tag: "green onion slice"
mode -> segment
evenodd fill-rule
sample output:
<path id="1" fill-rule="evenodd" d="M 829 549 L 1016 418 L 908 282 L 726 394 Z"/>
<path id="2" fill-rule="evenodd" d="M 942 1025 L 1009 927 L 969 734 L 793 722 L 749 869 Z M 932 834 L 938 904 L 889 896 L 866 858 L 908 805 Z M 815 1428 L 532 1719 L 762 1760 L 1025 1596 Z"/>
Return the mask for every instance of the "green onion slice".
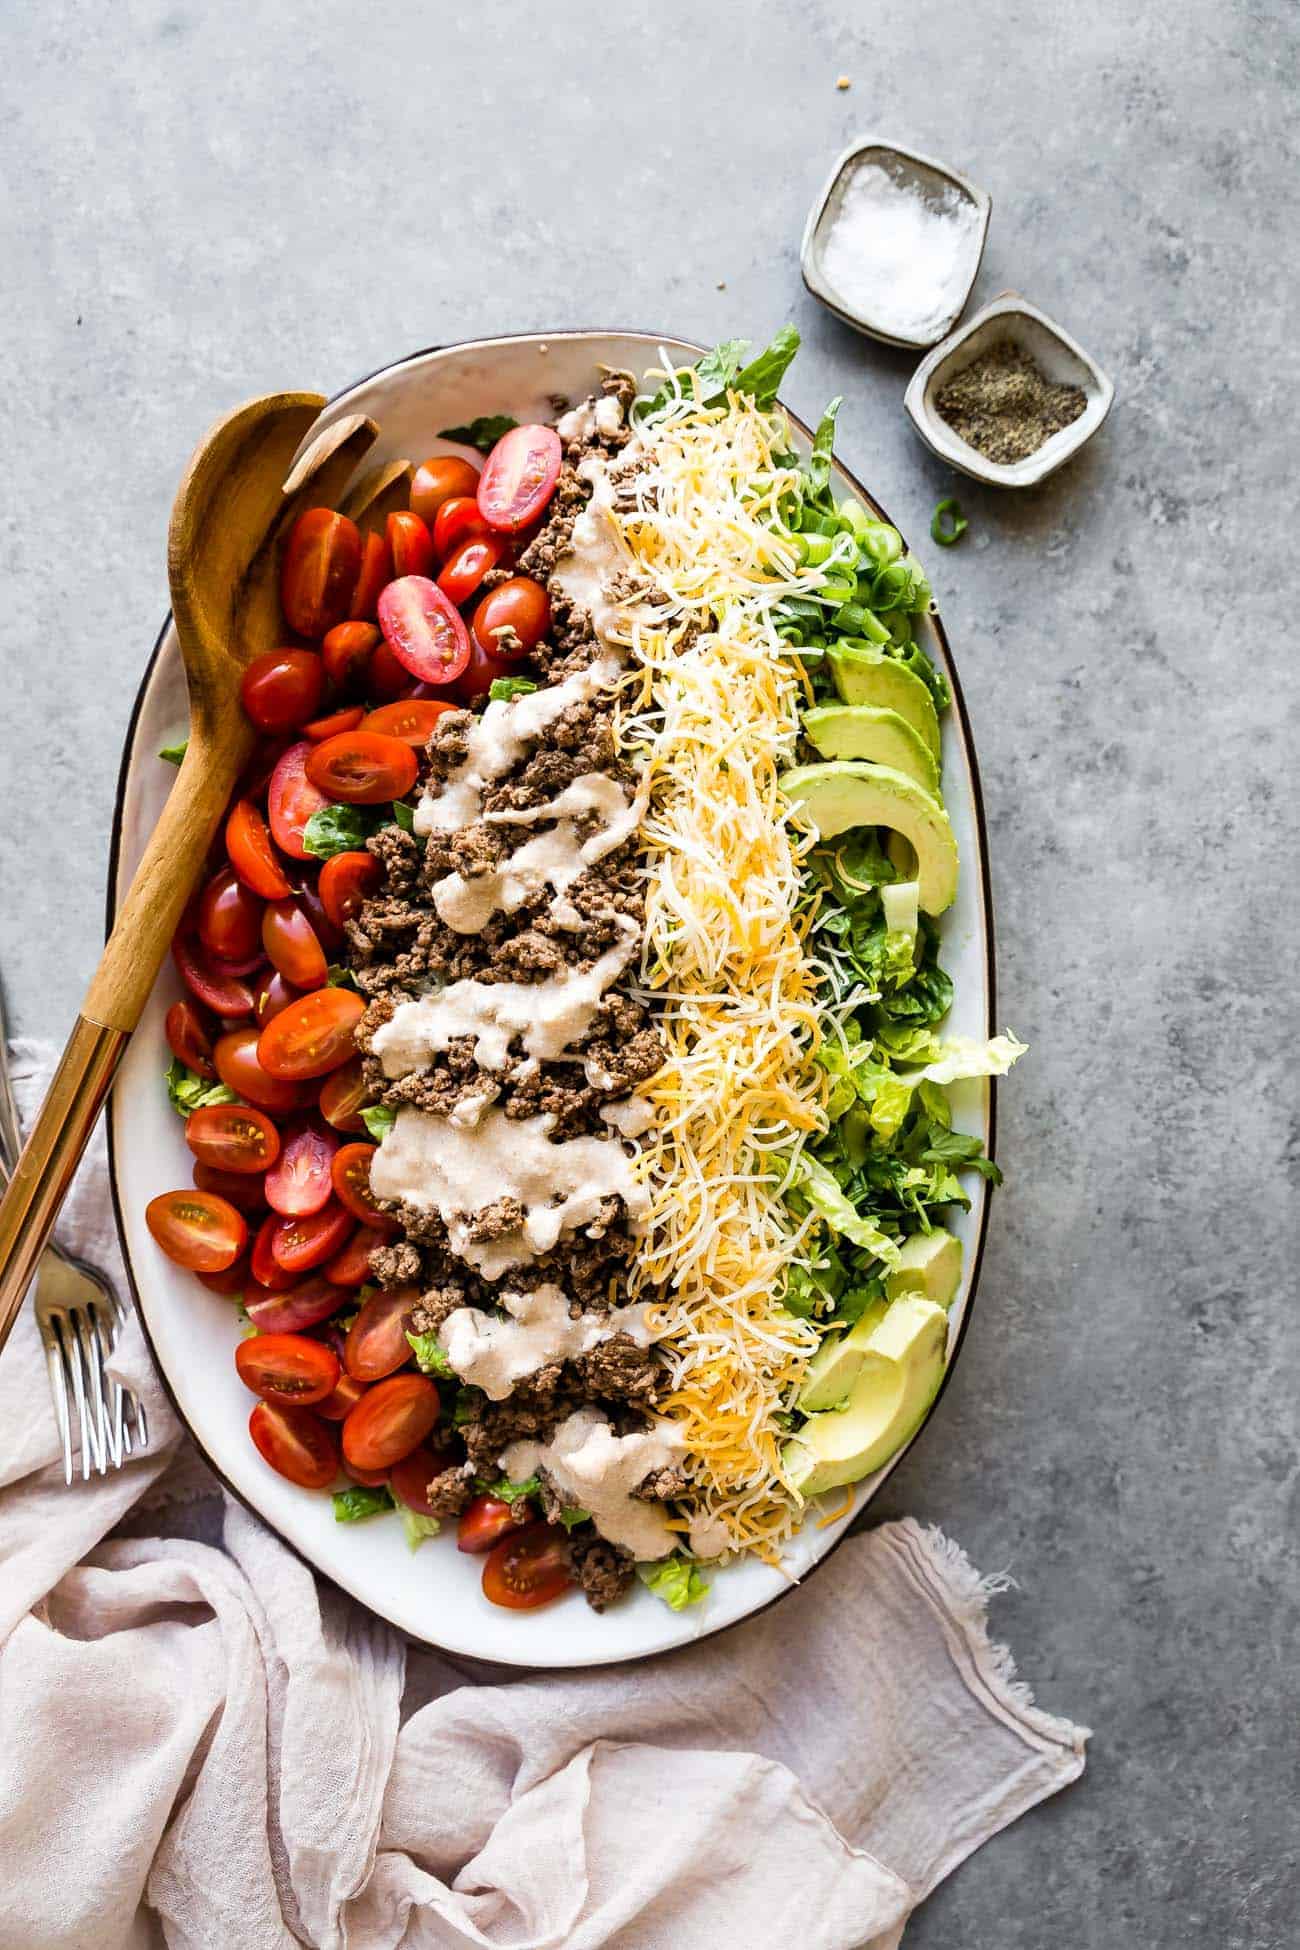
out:
<path id="1" fill-rule="evenodd" d="M 933 513 L 930 529 L 932 539 L 940 546 L 949 547 L 956 543 L 969 525 L 961 512 L 960 505 L 955 498 L 947 498 L 939 503 Z"/>

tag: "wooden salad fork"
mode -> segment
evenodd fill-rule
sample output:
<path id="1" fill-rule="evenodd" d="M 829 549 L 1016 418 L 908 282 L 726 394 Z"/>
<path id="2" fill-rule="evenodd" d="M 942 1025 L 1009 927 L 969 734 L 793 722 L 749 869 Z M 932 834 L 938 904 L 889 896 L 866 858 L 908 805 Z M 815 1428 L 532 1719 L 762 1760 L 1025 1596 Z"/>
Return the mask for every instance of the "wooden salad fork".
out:
<path id="1" fill-rule="evenodd" d="M 328 426 L 294 466 L 293 457 L 326 402 L 316 393 L 284 393 L 255 399 L 218 422 L 195 451 L 176 498 L 169 531 L 168 569 L 174 619 L 189 690 L 190 734 L 182 765 L 123 903 L 69 1040 L 0 1206 L 0 1349 L 7 1338 L 121 1058 L 178 926 L 236 780 L 251 756 L 255 735 L 241 708 L 238 680 L 249 659 L 275 646 L 283 634 L 278 585 L 279 544 L 291 523 L 310 505 L 334 505 L 378 433 L 374 422 L 355 414 Z"/>

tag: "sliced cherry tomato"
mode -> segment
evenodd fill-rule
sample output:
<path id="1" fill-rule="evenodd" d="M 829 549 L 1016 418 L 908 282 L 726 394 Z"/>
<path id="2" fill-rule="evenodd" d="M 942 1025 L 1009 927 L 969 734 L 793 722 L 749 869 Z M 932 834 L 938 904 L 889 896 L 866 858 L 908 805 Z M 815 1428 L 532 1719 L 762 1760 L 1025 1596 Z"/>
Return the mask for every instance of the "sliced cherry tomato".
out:
<path id="1" fill-rule="evenodd" d="M 214 1273 L 230 1267 L 240 1256 L 248 1239 L 245 1219 L 233 1205 L 217 1195 L 187 1188 L 154 1197 L 146 1208 L 146 1223 L 160 1249 L 175 1263 L 191 1271 Z"/>
<path id="2" fill-rule="evenodd" d="M 321 1209 L 304 1215 L 280 1218 L 270 1240 L 271 1256 L 282 1269 L 296 1276 L 316 1269 L 335 1256 L 350 1237 L 352 1225 L 348 1212 L 332 1201 Z"/>
<path id="3" fill-rule="evenodd" d="M 370 696 L 387 701 L 397 700 L 409 694 L 412 687 L 412 674 L 397 658 L 389 644 L 382 639 L 372 652 L 368 669 L 366 687 Z"/>
<path id="4" fill-rule="evenodd" d="M 465 708 L 473 707 L 488 697 L 492 681 L 516 674 L 514 663 L 484 649 L 475 636 L 471 636 L 469 658 L 465 669 L 453 687 L 456 699 Z"/>
<path id="5" fill-rule="evenodd" d="M 561 466 L 562 450 L 559 434 L 552 426 L 522 425 L 509 430 L 492 448 L 478 481 L 477 500 L 481 512 L 491 528 L 512 534 L 524 528 L 540 514 L 553 494 Z"/>
<path id="6" fill-rule="evenodd" d="M 328 803 L 327 797 L 307 776 L 307 760 L 318 748 L 304 739 L 289 747 L 277 762 L 268 786 L 268 811 L 272 836 L 280 850 L 295 861 L 306 861 L 312 857 L 302 842 L 302 834 L 312 814 Z"/>
<path id="7" fill-rule="evenodd" d="M 320 1326 L 340 1305 L 340 1291 L 317 1275 L 297 1282 L 289 1275 L 289 1286 L 276 1289 L 261 1288 L 246 1293 L 246 1312 L 259 1333 L 284 1333 L 299 1332 Z M 273 1218 L 269 1223 L 273 1229 L 281 1222 Z M 276 1266 L 277 1277 L 283 1278 L 283 1271 Z"/>
<path id="8" fill-rule="evenodd" d="M 476 495 L 479 479 L 479 472 L 469 461 L 459 456 L 440 455 L 429 458 L 418 467 L 413 478 L 409 499 L 411 509 L 429 525 L 433 524 L 442 506 L 452 497 L 471 497 Z"/>
<path id="9" fill-rule="evenodd" d="M 253 1004 L 253 990 L 233 976 L 214 969 L 203 956 L 195 939 L 179 933 L 172 943 L 173 959 L 184 982 L 194 996 L 217 1015 L 229 1020 L 250 1014 Z"/>
<path id="10" fill-rule="evenodd" d="M 219 1170 L 239 1175 L 264 1172 L 274 1164 L 280 1152 L 280 1135 L 270 1117 L 262 1110 L 246 1105 L 221 1104 L 202 1106 L 191 1113 L 186 1122 L 185 1135 L 188 1146 L 199 1161 Z"/>
<path id="11" fill-rule="evenodd" d="M 355 705 L 339 709 L 328 715 L 311 721 L 303 726 L 304 735 L 313 743 L 321 743 L 327 739 L 355 729 L 362 723 L 366 715 L 364 705 Z"/>
<path id="12" fill-rule="evenodd" d="M 330 1171 L 333 1156 L 339 1147 L 337 1137 L 319 1131 L 309 1123 L 299 1123 L 286 1132 L 275 1166 L 268 1171 L 265 1187 L 265 1200 L 275 1212 L 287 1217 L 307 1215 L 321 1210 L 329 1201 L 332 1191 Z"/>
<path id="13" fill-rule="evenodd" d="M 429 1378 L 413 1373 L 393 1374 L 370 1388 L 342 1425 L 343 1455 L 354 1467 L 367 1470 L 389 1469 L 423 1443 L 437 1421 L 440 1406 L 437 1388 Z"/>
<path id="14" fill-rule="evenodd" d="M 433 528 L 433 541 L 435 556 L 443 563 L 463 542 L 489 535 L 492 531 L 480 512 L 474 492 L 449 498 L 439 507 Z"/>
<path id="15" fill-rule="evenodd" d="M 394 578 L 410 575 L 427 575 L 432 568 L 434 553 L 430 530 L 422 518 L 413 511 L 389 513 L 386 523 L 386 538 L 392 558 Z"/>
<path id="16" fill-rule="evenodd" d="M 349 609 L 349 617 L 355 621 L 374 621 L 379 593 L 393 576 L 392 561 L 385 536 L 371 531 L 364 538 L 361 566 Z"/>
<path id="17" fill-rule="evenodd" d="M 250 1257 L 250 1271 L 258 1291 L 248 1297 L 246 1305 L 251 1318 L 256 1324 L 257 1316 L 253 1309 L 258 1300 L 281 1294 L 295 1284 L 295 1276 L 279 1265 L 272 1254 L 271 1247 L 281 1220 L 281 1215 L 270 1213 L 262 1220 L 253 1241 Z M 290 1331 L 310 1322 L 294 1320 L 291 1325 L 277 1321 L 274 1327 L 268 1327 L 266 1331 Z"/>
<path id="18" fill-rule="evenodd" d="M 221 1294 L 224 1298 L 241 1294 L 250 1277 L 249 1255 L 246 1250 L 225 1270 L 214 1273 L 196 1273 L 195 1277 L 209 1290 Z"/>
<path id="19" fill-rule="evenodd" d="M 390 1472 L 386 1469 L 365 1470 L 355 1467 L 344 1457 L 342 1466 L 345 1475 L 355 1483 L 368 1487 L 379 1487 L 387 1484 Z"/>
<path id="20" fill-rule="evenodd" d="M 433 1451 L 424 1444 L 393 1466 L 389 1479 L 389 1486 L 396 1500 L 419 1514 L 433 1517 L 436 1513 L 429 1501 L 427 1490 L 432 1480 L 454 1464 L 454 1459 L 449 1453 Z"/>
<path id="21" fill-rule="evenodd" d="M 359 1114 L 360 1108 L 367 1103 L 369 1094 L 364 1081 L 361 1058 L 356 1055 L 328 1076 L 320 1091 L 319 1104 L 320 1113 L 333 1128 L 346 1132 L 362 1132 L 366 1128 Z"/>
<path id="22" fill-rule="evenodd" d="M 348 616 L 363 557 L 360 534 L 352 520 L 324 507 L 307 510 L 294 524 L 283 554 L 280 585 L 281 607 L 290 629 L 304 637 L 317 640 Z"/>
<path id="23" fill-rule="evenodd" d="M 544 638 L 550 626 L 551 615 L 549 597 L 541 584 L 528 577 L 516 576 L 499 585 L 485 596 L 475 611 L 472 627 L 474 637 L 483 647 L 497 655 L 512 659 L 529 655 Z"/>
<path id="24" fill-rule="evenodd" d="M 358 912 L 364 901 L 382 880 L 382 869 L 378 860 L 369 852 L 349 851 L 333 856 L 322 865 L 319 883 L 320 899 L 332 921 L 339 927 Z"/>
<path id="25" fill-rule="evenodd" d="M 273 734 L 295 731 L 317 714 L 325 690 L 325 670 L 320 656 L 312 651 L 289 647 L 272 650 L 250 660 L 241 677 L 241 699 L 246 716 L 262 730 Z"/>
<path id="26" fill-rule="evenodd" d="M 262 1032 L 257 1047 L 258 1061 L 272 1077 L 284 1080 L 303 1080 L 325 1075 L 345 1062 L 354 1051 L 353 1032 L 366 1006 L 360 995 L 344 987 L 320 989 L 304 996 L 273 1018 Z"/>
<path id="27" fill-rule="evenodd" d="M 485 575 L 492 569 L 500 566 L 507 552 L 507 546 L 498 534 L 464 542 L 449 558 L 439 573 L 436 586 L 456 605 L 466 603 L 479 587 Z"/>
<path id="28" fill-rule="evenodd" d="M 209 956 L 226 963 L 241 963 L 251 956 L 259 960 L 258 948 L 263 902 L 238 879 L 231 867 L 223 866 L 205 886 L 199 900 L 197 918 L 200 943 Z"/>
<path id="29" fill-rule="evenodd" d="M 366 1299 L 348 1331 L 344 1354 L 345 1370 L 356 1379 L 367 1383 L 381 1379 L 410 1362 L 413 1353 L 406 1337 L 413 1309 L 419 1300 L 418 1289 L 412 1285 L 388 1290 L 377 1290 Z"/>
<path id="30" fill-rule="evenodd" d="M 338 928 L 328 915 L 319 896 L 318 882 L 315 877 L 304 874 L 299 878 L 294 895 L 328 956 L 333 955 L 342 948 L 345 938 L 342 929 Z"/>
<path id="31" fill-rule="evenodd" d="M 333 1391 L 340 1377 L 339 1363 L 334 1353 L 320 1342 L 301 1335 L 282 1333 L 260 1333 L 239 1343 L 235 1353 L 235 1366 L 243 1384 L 266 1401 L 307 1407 L 326 1399 Z"/>
<path id="32" fill-rule="evenodd" d="M 527 1507 L 527 1517 L 516 1518 L 514 1505 L 504 1500 L 482 1493 L 470 1503 L 458 1519 L 457 1534 L 457 1547 L 459 1551 L 470 1554 L 484 1553 L 494 1548 L 501 1538 L 535 1518 L 535 1511 L 531 1503 Z"/>
<path id="33" fill-rule="evenodd" d="M 255 1020 L 259 1029 L 298 997 L 298 991 L 277 972 L 272 972 L 258 985 L 254 1007 Z"/>
<path id="34" fill-rule="evenodd" d="M 371 1278 L 370 1257 L 374 1250 L 385 1243 L 389 1235 L 375 1227 L 359 1226 L 343 1250 L 323 1267 L 324 1275 L 332 1283 L 339 1286 L 354 1287 L 366 1284 Z"/>
<path id="35" fill-rule="evenodd" d="M 401 798 L 414 783 L 419 771 L 415 751 L 404 741 L 360 729 L 332 738 L 314 748 L 306 766 L 309 779 L 332 799 L 348 804 L 375 805 Z"/>
<path id="36" fill-rule="evenodd" d="M 316 1404 L 316 1412 L 331 1421 L 341 1422 L 354 1408 L 364 1392 L 364 1386 L 345 1373 L 340 1373 L 337 1383 L 328 1397 Z"/>
<path id="37" fill-rule="evenodd" d="M 208 964 L 213 974 L 223 979 L 235 979 L 242 982 L 245 977 L 253 978 L 248 984 L 255 994 L 257 982 L 269 971 L 265 956 L 259 945 L 258 951 L 238 960 L 228 960 L 210 956 Z"/>
<path id="38" fill-rule="evenodd" d="M 277 1114 L 305 1107 L 311 1093 L 303 1090 L 299 1083 L 267 1071 L 259 1058 L 260 1035 L 267 1033 L 250 1026 L 229 1031 L 218 1040 L 213 1054 L 219 1079 L 237 1095 L 265 1110 Z"/>
<path id="39" fill-rule="evenodd" d="M 392 1221 L 377 1204 L 370 1188 L 370 1170 L 376 1148 L 373 1144 L 353 1143 L 344 1146 L 335 1154 L 331 1168 L 334 1191 L 344 1206 L 362 1223 L 391 1229 Z"/>
<path id="40" fill-rule="evenodd" d="M 255 894 L 267 900 L 283 899 L 290 891 L 289 883 L 276 859 L 265 819 L 249 798 L 241 798 L 232 808 L 225 826 L 225 845 L 231 865 L 241 882 Z"/>
<path id="41" fill-rule="evenodd" d="M 318 988 L 325 983 L 328 971 L 326 956 L 310 923 L 296 902 L 290 899 L 267 905 L 261 917 L 261 937 L 266 952 L 277 972 L 296 988 L 304 991 Z"/>
<path id="42" fill-rule="evenodd" d="M 327 634 L 322 644 L 321 656 L 332 694 L 337 695 L 360 689 L 370 654 L 380 639 L 380 631 L 373 621 L 352 620 L 338 625 Z M 391 580 L 391 573 L 384 581 Z"/>
<path id="43" fill-rule="evenodd" d="M 415 679 L 435 684 L 449 684 L 464 668 L 469 656 L 469 633 L 451 598 L 429 578 L 410 576 L 387 585 L 379 600 L 379 621 L 385 639 L 397 660 Z"/>
<path id="44" fill-rule="evenodd" d="M 401 739 L 419 751 L 424 749 L 440 717 L 456 707 L 450 699 L 410 697 L 404 700 L 383 705 L 370 712 L 364 721 L 364 729 Z"/>
<path id="45" fill-rule="evenodd" d="M 485 1562 L 482 1580 L 483 1593 L 492 1603 L 511 1609 L 531 1609 L 552 1601 L 572 1585 L 573 1577 L 566 1533 L 558 1526 L 539 1523 L 505 1536 L 493 1549 Z"/>
<path id="46" fill-rule="evenodd" d="M 309 1408 L 287 1406 L 259 1400 L 249 1418 L 249 1435 L 264 1460 L 283 1477 L 303 1488 L 315 1490 L 327 1488 L 338 1474 L 339 1460 L 336 1431 Z"/>
<path id="47" fill-rule="evenodd" d="M 215 1080 L 216 1073 L 212 1058 L 212 1041 L 204 1021 L 194 1004 L 182 999 L 170 1006 L 165 1019 L 165 1036 L 173 1055 L 190 1070 L 206 1080 Z"/>
<path id="48" fill-rule="evenodd" d="M 255 1175 L 233 1173 L 206 1164 L 198 1159 L 193 1168 L 192 1177 L 196 1188 L 221 1196 L 247 1216 L 264 1213 L 266 1208 L 261 1178 Z"/>

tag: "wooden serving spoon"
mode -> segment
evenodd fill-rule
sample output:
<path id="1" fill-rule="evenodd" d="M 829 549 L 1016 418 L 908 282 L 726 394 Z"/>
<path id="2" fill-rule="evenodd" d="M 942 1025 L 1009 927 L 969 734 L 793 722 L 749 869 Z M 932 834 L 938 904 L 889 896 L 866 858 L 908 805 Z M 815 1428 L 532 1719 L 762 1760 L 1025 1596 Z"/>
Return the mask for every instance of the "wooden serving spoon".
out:
<path id="1" fill-rule="evenodd" d="M 314 393 L 286 393 L 255 399 L 218 422 L 195 451 L 176 498 L 169 531 L 168 567 L 174 619 L 189 690 L 190 736 L 182 765 L 123 903 L 67 1046 L 0 1206 L 0 1349 L 5 1343 L 112 1080 L 182 916 L 236 780 L 251 755 L 255 735 L 241 709 L 238 679 L 249 659 L 274 646 L 283 634 L 278 588 L 279 545 L 288 527 L 307 506 L 334 504 L 378 433 L 372 420 L 350 415 L 327 428 L 293 466 L 293 457 L 326 401 Z"/>

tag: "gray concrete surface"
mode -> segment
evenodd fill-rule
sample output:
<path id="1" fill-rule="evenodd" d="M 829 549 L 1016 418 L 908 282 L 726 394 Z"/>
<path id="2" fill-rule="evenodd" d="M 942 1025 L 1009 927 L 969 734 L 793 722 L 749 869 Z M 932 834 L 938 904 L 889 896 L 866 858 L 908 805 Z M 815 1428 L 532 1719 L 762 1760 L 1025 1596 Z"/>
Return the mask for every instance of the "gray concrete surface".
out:
<path id="1" fill-rule="evenodd" d="M 960 549 L 926 552 L 958 655 L 984 766 L 999 917 L 1002 1013 L 1034 1050 L 1002 1094 L 1000 1150 L 1006 1169 L 975 1326 L 935 1424 L 889 1487 L 888 1508 L 943 1522 L 984 1568 L 1010 1567 L 1020 1584 L 996 1615 L 1041 1701 L 1097 1729 L 1085 1781 L 981 1852 L 921 1912 L 907 1938 L 919 1950 L 1277 1947 L 1294 1940 L 1296 1751 L 1285 1699 L 1296 1674 L 1294 1258 L 1294 812 L 1295 489 L 1293 483 L 1296 13 L 1284 0 L 1099 0 L 1089 9 L 1007 0 L 616 6 L 360 8 L 307 0 L 243 9 L 175 0 L 8 2 L 0 12 L 7 420 L 3 477 L 4 817 L 0 824 L 0 961 L 21 1030 L 60 1034 L 96 953 L 118 744 L 165 600 L 163 528 L 178 469 L 208 419 L 248 393 L 295 384 L 328 389 L 419 345 L 503 329 L 621 323 L 707 338 L 797 321 L 807 342 L 788 394 L 805 413 L 843 391 L 842 450 L 916 539 L 940 495 L 958 491 L 972 525 Z M 1043 490 L 1015 499 L 959 484 L 920 447 L 900 412 L 910 360 L 859 341 L 801 292 L 796 249 L 807 204 L 846 137 L 876 128 L 950 159 L 992 190 L 993 224 L 978 296 L 1015 285 L 1062 319 L 1114 375 L 1118 405 L 1095 447 Z"/>

